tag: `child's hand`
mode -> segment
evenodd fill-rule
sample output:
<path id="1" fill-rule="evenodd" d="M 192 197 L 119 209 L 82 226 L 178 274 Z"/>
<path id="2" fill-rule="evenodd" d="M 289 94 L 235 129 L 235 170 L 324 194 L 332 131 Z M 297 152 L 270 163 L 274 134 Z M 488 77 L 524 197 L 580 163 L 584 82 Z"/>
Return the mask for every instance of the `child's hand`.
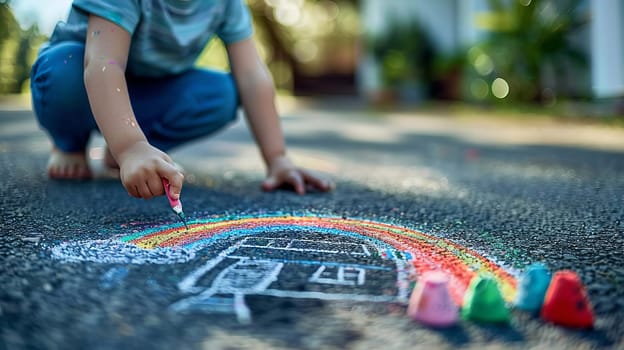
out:
<path id="1" fill-rule="evenodd" d="M 329 179 L 322 175 L 314 173 L 308 170 L 295 167 L 293 163 L 285 156 L 280 156 L 271 161 L 267 177 L 262 186 L 265 191 L 271 191 L 285 185 L 291 185 L 298 194 L 305 194 L 306 187 L 310 186 L 315 189 L 324 192 L 332 190 L 334 186 L 333 182 Z"/>
<path id="2" fill-rule="evenodd" d="M 172 160 L 168 155 L 152 146 L 148 143 L 143 141 L 135 143 L 122 152 L 118 157 L 118 161 L 120 166 L 120 176 L 123 185 L 131 196 L 139 198 L 148 199 L 165 194 L 164 193 L 162 178 L 166 178 L 170 184 L 170 192 L 173 199 L 178 199 L 180 194 L 184 178 L 181 172 L 177 169 Z"/>

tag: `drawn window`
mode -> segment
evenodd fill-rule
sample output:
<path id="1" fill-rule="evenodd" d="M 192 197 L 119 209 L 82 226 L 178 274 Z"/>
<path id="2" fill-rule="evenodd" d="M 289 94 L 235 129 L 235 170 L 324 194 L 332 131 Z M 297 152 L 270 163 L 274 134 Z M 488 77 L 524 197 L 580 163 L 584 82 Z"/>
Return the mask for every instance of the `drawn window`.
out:
<path id="1" fill-rule="evenodd" d="M 313 283 L 353 286 L 358 285 L 363 285 L 365 282 L 365 271 L 363 268 L 344 266 L 329 266 L 321 265 L 308 280 Z"/>

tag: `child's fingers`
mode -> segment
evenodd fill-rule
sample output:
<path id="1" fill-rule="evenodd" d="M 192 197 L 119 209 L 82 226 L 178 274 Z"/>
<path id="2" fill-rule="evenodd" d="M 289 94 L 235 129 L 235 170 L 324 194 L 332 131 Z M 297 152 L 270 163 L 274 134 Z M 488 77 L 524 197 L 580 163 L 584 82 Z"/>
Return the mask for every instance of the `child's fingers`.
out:
<path id="1" fill-rule="evenodd" d="M 292 171 L 285 174 L 278 176 L 272 175 L 265 179 L 262 185 L 263 190 L 268 191 L 272 191 L 283 185 L 287 184 L 291 185 L 294 189 L 296 193 L 301 194 L 305 194 L 305 188 L 303 179 L 300 174 L 296 171 Z"/>
<path id="2" fill-rule="evenodd" d="M 313 173 L 309 171 L 305 170 L 301 170 L 301 173 L 305 181 L 311 185 L 315 188 L 322 191 L 328 191 L 332 189 L 333 185 L 331 181 L 327 179 L 320 177 Z"/>
<path id="3" fill-rule="evenodd" d="M 137 184 L 137 188 L 141 198 L 145 199 L 149 199 L 153 197 L 154 196 L 149 188 L 147 183 L 142 183 L 138 185 Z"/>
<path id="4" fill-rule="evenodd" d="M 147 185 L 150 191 L 153 196 L 160 196 L 164 194 L 164 191 L 162 182 L 160 177 L 156 174 L 154 176 L 150 176 L 147 180 Z"/>
<path id="5" fill-rule="evenodd" d="M 287 177 L 286 181 L 292 185 L 295 189 L 295 192 L 301 195 L 305 194 L 305 189 L 304 180 L 301 174 L 297 171 L 291 171 L 287 176 Z"/>
<path id="6" fill-rule="evenodd" d="M 279 182 L 278 182 L 276 177 L 275 176 L 271 176 L 264 180 L 264 181 L 262 185 L 263 190 L 266 191 L 272 191 L 276 189 L 279 185 Z"/>
<path id="7" fill-rule="evenodd" d="M 183 174 L 174 166 L 172 164 L 166 163 L 159 172 L 160 176 L 168 181 L 169 185 L 169 192 L 170 196 L 174 199 L 178 199 L 180 195 L 184 180 Z"/>
<path id="8" fill-rule="evenodd" d="M 137 198 L 140 198 L 140 195 L 138 189 L 135 185 L 128 185 L 124 183 L 124 187 L 130 196 Z"/>

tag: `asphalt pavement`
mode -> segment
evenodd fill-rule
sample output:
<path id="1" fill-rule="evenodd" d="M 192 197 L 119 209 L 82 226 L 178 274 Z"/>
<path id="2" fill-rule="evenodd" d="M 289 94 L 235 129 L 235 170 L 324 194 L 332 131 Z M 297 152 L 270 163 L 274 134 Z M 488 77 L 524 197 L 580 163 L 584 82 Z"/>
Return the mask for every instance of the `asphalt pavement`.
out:
<path id="1" fill-rule="evenodd" d="M 211 240 L 206 235 L 202 250 L 150 249 L 162 237 L 186 237 L 176 233 L 177 222 L 163 198 L 146 201 L 130 198 L 117 180 L 104 173 L 99 165 L 103 149 L 102 139 L 95 134 L 89 153 L 98 177 L 90 181 L 49 181 L 44 172 L 50 145 L 29 109 L 4 106 L 0 112 L 0 262 L 0 349 L 333 349 L 482 348 L 623 349 L 624 341 L 624 130 L 595 123 L 553 120 L 541 117 L 498 118 L 488 115 L 457 115 L 441 109 L 425 111 L 376 111 L 339 101 L 301 102 L 285 99 L 280 105 L 290 156 L 299 164 L 331 176 L 338 183 L 334 192 L 299 195 L 283 190 L 265 194 L 260 187 L 265 171 L 243 119 L 215 137 L 198 141 L 171 152 L 187 175 L 182 199 L 186 214 L 199 226 L 226 221 L 233 226 L 242 220 L 247 230 L 255 218 L 288 217 L 290 226 L 251 237 L 257 231 L 230 231 Z M 547 323 L 535 316 L 513 310 L 510 324 L 494 325 L 463 321 L 451 329 L 436 330 L 411 321 L 405 314 L 406 304 L 382 298 L 396 293 L 395 276 L 374 275 L 373 269 L 397 273 L 389 262 L 369 253 L 378 246 L 358 236 L 319 229 L 301 238 L 296 218 L 318 218 L 382 223 L 421 232 L 479 253 L 515 278 L 529 263 L 544 262 L 552 271 L 570 269 L 578 273 L 585 285 L 597 319 L 592 330 L 575 330 Z M 347 252 L 338 260 L 323 260 L 333 250 Z M 124 243 L 150 234 L 156 238 L 131 245 Z M 339 276 L 328 282 L 331 268 L 336 268 Z M 357 289 L 363 282 L 363 270 L 367 270 L 367 285 Z M 322 290 L 311 287 L 314 281 L 324 285 Z M 297 257 L 298 268 L 287 265 Z"/>

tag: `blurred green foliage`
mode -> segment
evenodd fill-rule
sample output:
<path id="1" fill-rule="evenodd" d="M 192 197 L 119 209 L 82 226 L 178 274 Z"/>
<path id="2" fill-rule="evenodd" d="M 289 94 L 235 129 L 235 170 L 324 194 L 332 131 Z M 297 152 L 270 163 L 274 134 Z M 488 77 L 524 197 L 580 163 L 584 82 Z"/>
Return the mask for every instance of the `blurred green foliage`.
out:
<path id="1" fill-rule="evenodd" d="M 483 100 L 496 98 L 511 101 L 550 103 L 558 97 L 573 97 L 578 94 L 578 79 L 588 72 L 588 59 L 585 52 L 574 39 L 579 39 L 580 31 L 587 28 L 589 20 L 587 13 L 580 8 L 585 3 L 580 0 L 516 0 L 512 1 L 496 0 L 489 0 L 490 12 L 477 18 L 478 26 L 488 31 L 486 39 L 471 48 L 467 53 L 469 66 L 467 86 L 472 99 Z M 570 84 L 568 77 L 573 71 L 577 80 L 576 84 Z M 493 91 L 489 94 L 488 87 Z"/>
<path id="2" fill-rule="evenodd" d="M 255 36 L 259 52 L 271 71 L 277 87 L 284 90 L 292 90 L 297 81 L 305 77 L 338 74 L 354 74 L 363 48 L 370 50 L 380 63 L 383 85 L 397 90 L 416 85 L 423 97 L 454 99 L 465 98 L 478 101 L 510 101 L 547 103 L 556 98 L 578 96 L 578 89 L 570 88 L 570 80 L 576 80 L 576 87 L 583 72 L 588 72 L 588 61 L 585 51 L 573 39 L 588 23 L 587 11 L 578 8 L 587 3 L 581 0 L 489 0 L 489 11 L 475 18 L 477 26 L 487 32 L 486 38 L 472 47 L 447 55 L 436 52 L 427 32 L 416 22 L 409 23 L 388 19 L 388 29 L 382 36 L 374 38 L 362 38 L 358 0 L 247 0 L 254 19 Z M 0 0 L 0 93 L 18 93 L 28 88 L 28 74 L 38 48 L 45 39 L 36 26 L 26 29 L 20 28 L 10 9 L 8 0 Z M 206 48 L 197 62 L 198 66 L 228 69 L 228 61 L 223 44 L 215 39 Z M 570 71 L 576 73 L 570 79 Z"/>
<path id="3" fill-rule="evenodd" d="M 356 71 L 357 59 L 357 44 L 360 31 L 360 18 L 356 0 L 247 0 L 252 13 L 256 30 L 256 37 L 262 55 L 273 74 L 275 82 L 279 89 L 297 90 L 297 83 L 310 77 L 344 73 L 351 74 Z"/>
<path id="4" fill-rule="evenodd" d="M 277 87 L 286 90 L 292 90 L 296 79 L 303 77 L 335 73 L 353 73 L 356 69 L 358 50 L 357 44 L 360 32 L 359 11 L 357 7 L 357 0 L 246 0 L 254 20 L 255 39 L 261 56 L 271 71 Z M 221 69 L 228 69 L 228 63 L 223 44 L 215 38 L 207 47 L 198 60 L 197 65 L 203 67 L 215 67 Z"/>
<path id="5" fill-rule="evenodd" d="M 433 46 L 425 30 L 415 21 L 406 22 L 397 20 L 390 20 L 387 29 L 380 35 L 370 38 L 368 47 L 381 65 L 381 73 L 382 81 L 386 87 L 394 88 L 399 87 L 407 83 L 415 83 L 432 86 L 433 59 L 435 55 Z"/>
<path id="6" fill-rule="evenodd" d="M 482 33 L 481 39 L 470 47 L 457 49 L 453 52 L 442 52 L 435 50 L 427 32 L 414 17 L 407 23 L 392 18 L 386 19 L 386 31 L 367 39 L 368 49 L 379 63 L 381 79 L 385 89 L 399 92 L 406 85 L 425 85 L 425 97 L 456 100 L 462 99 L 481 102 L 522 103 L 537 103 L 550 105 L 559 99 L 591 96 L 590 76 L 588 59 L 589 25 L 589 11 L 587 1 L 579 0 L 488 0 L 488 9 L 470 19 Z"/>
<path id="7" fill-rule="evenodd" d="M 278 88 L 291 90 L 296 77 L 308 75 L 319 75 L 334 71 L 354 73 L 356 62 L 356 44 L 359 31 L 359 15 L 355 0 L 247 0 L 254 19 L 255 34 L 259 51 L 272 73 Z M 0 93 L 18 93 L 29 87 L 27 83 L 30 68 L 36 56 L 37 49 L 46 39 L 35 26 L 28 29 L 21 29 L 12 13 L 7 0 L 0 0 L 0 56 L 2 64 L 0 68 Z M 197 66 L 228 70 L 228 61 L 224 45 L 216 38 L 206 48 L 197 61 Z"/>
<path id="8" fill-rule="evenodd" d="M 38 27 L 34 25 L 25 30 L 20 27 L 12 13 L 9 5 L 9 1 L 0 1 L 0 94 L 5 94 L 20 93 L 28 87 L 26 83 L 29 78 L 30 68 L 35 59 L 38 48 L 47 38 L 40 34 Z"/>

